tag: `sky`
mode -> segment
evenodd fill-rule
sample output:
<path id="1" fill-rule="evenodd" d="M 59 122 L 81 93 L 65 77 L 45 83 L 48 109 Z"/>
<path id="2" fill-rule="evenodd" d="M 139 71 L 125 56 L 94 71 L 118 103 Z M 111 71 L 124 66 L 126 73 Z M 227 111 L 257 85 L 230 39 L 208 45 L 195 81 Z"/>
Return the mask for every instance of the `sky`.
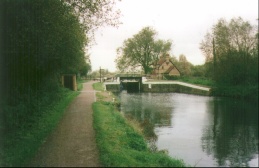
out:
<path id="1" fill-rule="evenodd" d="M 145 27 L 149 26 L 153 28 L 157 31 L 156 39 L 168 40 L 172 40 L 173 44 L 170 56 L 174 55 L 178 58 L 180 54 L 184 54 L 189 62 L 190 62 L 194 65 L 201 65 L 205 63 L 205 58 L 199 48 L 199 46 L 204 37 L 207 32 L 211 31 L 213 25 L 215 25 L 220 18 L 224 18 L 228 21 L 235 17 L 242 17 L 245 21 L 249 21 L 253 25 L 258 25 L 258 0 L 122 0 L 121 2 L 117 2 L 116 9 L 120 9 L 121 13 L 120 21 L 123 23 L 118 28 L 112 27 L 103 27 L 96 31 L 95 38 L 96 44 L 89 49 L 92 71 L 98 70 L 101 66 L 102 69 L 107 69 L 111 72 L 117 71 L 115 62 L 116 56 L 116 49 L 122 46 L 124 41 L 141 31 Z"/>

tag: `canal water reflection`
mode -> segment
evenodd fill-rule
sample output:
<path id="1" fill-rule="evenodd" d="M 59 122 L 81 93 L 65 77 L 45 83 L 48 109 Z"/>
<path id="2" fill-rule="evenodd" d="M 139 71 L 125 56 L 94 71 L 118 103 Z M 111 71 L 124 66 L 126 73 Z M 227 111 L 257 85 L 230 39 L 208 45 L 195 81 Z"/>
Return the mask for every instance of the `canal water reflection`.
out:
<path id="1" fill-rule="evenodd" d="M 204 167 L 211 166 L 243 166 L 258 167 L 258 103 L 253 103 L 227 98 L 218 98 L 183 94 L 173 93 L 128 93 L 123 91 L 118 95 L 121 102 L 121 110 L 126 117 L 134 118 L 140 122 L 149 141 L 152 149 L 167 150 L 169 155 L 175 158 L 183 159 L 186 163 L 192 166 Z"/>

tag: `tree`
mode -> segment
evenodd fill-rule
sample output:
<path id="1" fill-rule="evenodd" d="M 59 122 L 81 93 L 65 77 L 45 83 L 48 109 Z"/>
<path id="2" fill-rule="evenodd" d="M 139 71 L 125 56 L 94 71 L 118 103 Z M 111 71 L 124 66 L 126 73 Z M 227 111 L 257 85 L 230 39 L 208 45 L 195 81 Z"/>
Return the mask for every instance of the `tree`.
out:
<path id="1" fill-rule="evenodd" d="M 58 86 L 59 80 L 58 76 L 62 73 L 77 73 L 83 70 L 84 72 L 91 67 L 85 62 L 85 47 L 89 44 L 90 34 L 97 28 L 105 24 L 115 26 L 119 24 L 118 18 L 120 12 L 112 10 L 116 0 L 106 0 L 100 1 L 86 0 L 82 1 L 76 0 L 43 0 L 35 1 L 31 0 L 15 1 L 4 0 L 0 2 L 3 7 L 1 18 L 1 32 L 3 43 L 3 61 L 4 63 L 2 68 L 4 72 L 2 79 L 6 94 L 12 97 L 8 90 L 12 91 L 16 91 L 22 94 L 28 88 L 36 90 L 47 81 L 54 81 Z"/>
<path id="2" fill-rule="evenodd" d="M 84 53 L 83 49 L 86 44 L 86 37 L 83 29 L 76 16 L 73 15 L 71 7 L 65 5 L 60 1 L 55 0 L 37 1 L 26 0 L 22 1 L 4 1 L 5 8 L 4 13 L 5 18 L 4 23 L 4 54 L 6 82 L 6 90 L 16 91 L 20 94 L 26 94 L 28 88 L 29 88 L 35 91 L 37 90 L 48 81 L 56 80 L 57 85 L 58 84 L 57 77 L 60 73 L 78 72 L 79 68 L 78 65 L 84 62 Z"/>
<path id="3" fill-rule="evenodd" d="M 220 19 L 216 25 L 214 25 L 211 32 L 207 33 L 200 45 L 200 48 L 203 52 L 206 58 L 206 62 L 207 66 L 215 66 L 215 69 L 212 67 L 206 69 L 212 70 L 214 69 L 214 80 L 219 83 L 222 83 L 234 85 L 249 83 L 255 83 L 258 79 L 258 69 L 255 68 L 258 67 L 258 53 L 256 33 L 258 31 L 256 26 L 252 26 L 248 21 L 244 21 L 241 17 L 237 18 L 232 18 L 229 23 L 225 19 Z M 215 45 L 213 45 L 213 38 L 214 42 Z"/>
<path id="4" fill-rule="evenodd" d="M 192 64 L 188 62 L 186 56 L 182 54 L 179 56 L 179 58 L 178 67 L 181 73 L 181 75 L 185 76 L 189 76 L 191 74 L 191 70 Z"/>
<path id="5" fill-rule="evenodd" d="M 120 10 L 115 10 L 114 5 L 115 7 L 116 1 L 121 1 L 119 0 L 62 0 L 65 4 L 73 8 L 74 10 L 74 14 L 78 17 L 81 24 L 82 24 L 86 34 L 88 38 L 94 40 L 94 34 L 95 30 L 104 25 L 117 26 L 122 23 L 119 21 L 120 15 Z"/>
<path id="6" fill-rule="evenodd" d="M 159 55 L 164 54 L 169 51 L 171 50 L 172 42 L 169 40 L 163 41 L 165 40 L 156 40 L 155 38 L 156 34 L 157 34 L 155 30 L 150 27 L 144 27 L 139 33 L 134 35 L 133 37 L 128 39 L 124 41 L 123 46 L 117 49 L 117 57 L 116 61 L 117 67 L 120 71 L 124 72 L 128 70 L 135 69 L 138 67 L 142 68 L 145 74 L 150 73 L 153 67 L 155 62 L 157 62 Z"/>
<path id="7" fill-rule="evenodd" d="M 80 71 L 79 71 L 81 76 L 87 76 L 88 73 L 91 69 L 91 65 L 87 63 L 83 65 L 82 65 L 80 69 Z"/>
<path id="8" fill-rule="evenodd" d="M 36 1 L 32 0 L 14 1 L 6 0 L 2 0 L 0 4 L 1 14 L 0 19 L 1 51 L 1 80 L 1 95 L 4 99 L 0 103 L 12 108 L 4 108 L 3 117 L 6 122 L 10 124 L 11 128 L 14 124 L 18 127 L 25 122 L 26 118 L 42 111 L 41 108 L 47 106 L 56 98 L 62 94 L 60 87 L 61 86 L 60 77 L 61 73 L 86 73 L 91 66 L 85 62 L 85 49 L 89 44 L 91 32 L 100 26 L 107 24 L 113 26 L 117 25 L 117 14 L 113 15 L 112 10 L 115 1 L 109 0 L 98 1 L 88 0 L 40 0 Z"/>
<path id="9" fill-rule="evenodd" d="M 205 64 L 203 65 L 196 65 L 191 67 L 191 76 L 196 77 L 205 77 Z"/>

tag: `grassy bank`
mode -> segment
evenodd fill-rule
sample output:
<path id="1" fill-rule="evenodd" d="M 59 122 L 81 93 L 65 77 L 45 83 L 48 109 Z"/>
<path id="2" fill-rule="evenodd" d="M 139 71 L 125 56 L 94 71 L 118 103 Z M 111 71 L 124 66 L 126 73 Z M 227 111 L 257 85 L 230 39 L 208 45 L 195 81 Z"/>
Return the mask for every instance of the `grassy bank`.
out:
<path id="1" fill-rule="evenodd" d="M 38 149 L 43 142 L 56 126 L 63 115 L 64 112 L 69 103 L 80 93 L 76 92 L 73 92 L 67 89 L 61 89 L 58 98 L 55 99 L 48 105 L 38 107 L 37 115 L 27 115 L 26 122 L 22 127 L 18 127 L 7 133 L 4 133 L 4 135 L 1 139 L 3 147 L 0 151 L 0 166 L 25 166 L 30 159 L 35 155 Z M 31 106 L 27 105 L 24 110 L 31 108 L 36 105 L 32 101 Z"/>
<path id="2" fill-rule="evenodd" d="M 94 89 L 98 91 L 103 91 L 104 90 L 103 87 L 103 83 L 97 82 L 99 83 L 94 83 L 93 86 Z"/>
<path id="3" fill-rule="evenodd" d="M 100 154 L 100 159 L 103 166 L 113 166 L 117 167 L 132 166 L 158 167 L 166 166 L 169 167 L 184 167 L 185 165 L 182 160 L 173 159 L 163 152 L 153 152 L 148 148 L 144 138 L 138 130 L 134 129 L 127 119 L 124 118 L 112 102 L 98 101 L 93 104 L 94 116 L 94 127 L 96 131 L 96 139 Z M 95 89 L 102 90 L 102 83 L 96 83 L 93 85 Z"/>
<path id="4" fill-rule="evenodd" d="M 219 85 L 217 86 L 212 88 L 211 91 L 212 95 L 215 96 L 231 97 L 241 99 L 249 99 L 257 102 L 258 100 L 258 85 L 252 85 L 242 86 L 244 85 L 231 86 Z"/>
<path id="5" fill-rule="evenodd" d="M 231 86 L 226 85 L 218 84 L 213 81 L 213 80 L 205 78 L 195 77 L 181 77 L 176 80 L 178 80 L 184 82 L 185 82 L 198 85 L 210 87 L 211 89 L 211 95 L 213 96 L 232 97 L 232 98 L 245 99 L 258 100 L 258 84 L 250 85 L 235 85 L 237 86 L 229 85 Z"/>
<path id="6" fill-rule="evenodd" d="M 211 87 L 215 85 L 214 81 L 213 81 L 210 79 L 198 77 L 180 77 L 176 80 L 192 84 L 203 86 Z"/>

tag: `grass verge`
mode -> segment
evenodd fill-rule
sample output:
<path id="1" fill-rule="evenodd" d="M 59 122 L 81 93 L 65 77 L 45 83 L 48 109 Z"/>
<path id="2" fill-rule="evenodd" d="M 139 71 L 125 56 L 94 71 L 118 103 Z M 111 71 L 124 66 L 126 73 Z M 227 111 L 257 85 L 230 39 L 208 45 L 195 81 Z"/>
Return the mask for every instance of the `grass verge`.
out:
<path id="1" fill-rule="evenodd" d="M 81 91 L 83 88 L 83 83 L 87 82 L 90 80 L 86 80 L 84 79 L 81 78 L 77 79 L 77 91 Z"/>
<path id="2" fill-rule="evenodd" d="M 103 91 L 104 90 L 103 85 L 103 83 L 98 82 L 93 84 L 93 88 L 98 91 Z"/>
<path id="3" fill-rule="evenodd" d="M 43 108 L 43 111 L 37 111 L 42 114 L 38 118 L 30 116 L 27 117 L 34 121 L 29 124 L 27 124 L 26 128 L 20 129 L 6 135 L 1 139 L 3 146 L 0 151 L 0 167 L 13 166 L 26 166 L 30 160 L 36 153 L 41 144 L 43 143 L 46 138 L 52 131 L 57 125 L 63 115 L 64 112 L 69 103 L 80 93 L 76 92 L 73 92 L 63 88 L 62 95 L 59 100 L 57 100 L 48 106 Z"/>
<path id="4" fill-rule="evenodd" d="M 94 128 L 96 131 L 96 139 L 99 150 L 100 155 L 100 159 L 103 166 L 121 167 L 130 166 L 161 167 L 184 167 L 185 165 L 182 160 L 173 159 L 163 152 L 152 152 L 148 147 L 144 137 L 140 134 L 138 130 L 134 129 L 127 119 L 123 117 L 119 111 L 117 110 L 116 105 L 112 102 L 107 102 L 99 100 L 93 104 L 93 108 Z M 101 89 L 101 83 L 95 83 L 93 88 L 97 88 Z"/>
<path id="5" fill-rule="evenodd" d="M 198 85 L 207 87 L 211 87 L 215 86 L 214 80 L 213 82 L 211 79 L 198 77 L 180 77 L 180 78 L 176 80 L 180 81 L 185 82 Z"/>
<path id="6" fill-rule="evenodd" d="M 176 80 L 180 81 L 198 85 L 203 86 L 207 86 L 211 88 L 211 95 L 214 96 L 230 97 L 234 98 L 243 99 L 249 99 L 253 100 L 258 101 L 258 84 L 250 85 L 252 84 L 242 85 L 227 85 L 215 83 L 213 80 L 207 78 L 195 77 L 180 77 Z"/>

